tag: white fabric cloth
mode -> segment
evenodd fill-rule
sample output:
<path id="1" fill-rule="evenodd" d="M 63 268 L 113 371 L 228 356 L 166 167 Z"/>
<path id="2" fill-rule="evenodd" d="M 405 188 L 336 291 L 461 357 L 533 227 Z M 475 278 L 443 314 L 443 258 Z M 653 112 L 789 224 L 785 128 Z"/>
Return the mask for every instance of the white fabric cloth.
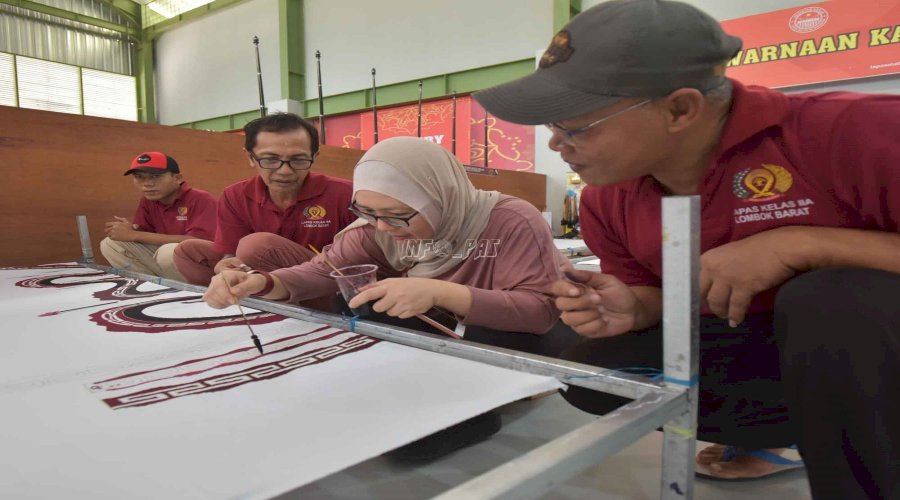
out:
<path id="1" fill-rule="evenodd" d="M 0 498 L 267 498 L 290 490 L 498 406 L 561 386 L 554 379 L 519 373 L 381 341 L 321 325 L 266 315 L 253 315 L 254 329 L 265 344 L 266 354 L 258 357 L 236 310 L 213 311 L 191 293 L 170 291 L 153 284 L 136 284 L 81 268 L 0 269 L 0 313 L 5 319 L 5 346 L 0 352 L 0 399 L 4 425 L 0 426 Z M 46 316 L 41 314 L 84 306 L 95 306 Z M 115 288 L 124 300 L 107 299 Z M 128 293 L 157 294 L 127 299 Z"/>

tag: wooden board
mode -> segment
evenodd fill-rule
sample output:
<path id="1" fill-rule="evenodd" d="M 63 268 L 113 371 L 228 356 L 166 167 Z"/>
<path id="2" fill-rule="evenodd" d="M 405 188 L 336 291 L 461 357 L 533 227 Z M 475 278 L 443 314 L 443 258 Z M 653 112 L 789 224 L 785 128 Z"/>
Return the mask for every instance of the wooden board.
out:
<path id="1" fill-rule="evenodd" d="M 75 222 L 75 215 L 87 215 L 96 258 L 102 262 L 98 245 L 103 236 L 103 224 L 115 215 L 131 218 L 140 199 L 130 179 L 123 176 L 133 158 L 142 151 L 163 151 L 177 160 L 188 183 L 219 196 L 226 186 L 250 176 L 252 172 L 243 153 L 243 135 L 201 131 L 183 128 L 0 106 L 0 172 L 5 182 L 5 192 L 0 198 L 0 266 L 27 265 L 75 260 L 81 255 Z M 483 189 L 493 189 L 528 200 L 540 209 L 544 209 L 546 181 L 544 175 L 500 170 L 497 176 L 470 174 L 473 184 Z M 314 169 L 326 174 L 349 179 L 362 151 L 323 145 Z"/>

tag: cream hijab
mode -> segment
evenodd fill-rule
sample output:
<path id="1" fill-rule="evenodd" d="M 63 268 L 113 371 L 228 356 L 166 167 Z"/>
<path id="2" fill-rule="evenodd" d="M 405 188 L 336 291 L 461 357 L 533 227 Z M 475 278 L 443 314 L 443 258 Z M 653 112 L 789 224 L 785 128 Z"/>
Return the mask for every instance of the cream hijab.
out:
<path id="1" fill-rule="evenodd" d="M 499 200 L 500 192 L 475 189 L 469 180 L 463 166 L 450 152 L 431 142 L 414 137 L 396 137 L 379 142 L 365 153 L 354 170 L 353 187 L 354 200 L 357 191 L 366 190 L 392 197 L 418 211 L 435 232 L 431 240 L 415 240 L 399 241 L 380 231 L 375 231 L 375 241 L 395 270 L 406 271 L 409 276 L 432 278 L 439 276 L 460 265 L 477 246 L 477 240 L 487 226 L 492 210 Z M 365 221 L 358 221 L 346 229 L 363 226 Z M 466 242 L 475 241 L 475 245 Z"/>

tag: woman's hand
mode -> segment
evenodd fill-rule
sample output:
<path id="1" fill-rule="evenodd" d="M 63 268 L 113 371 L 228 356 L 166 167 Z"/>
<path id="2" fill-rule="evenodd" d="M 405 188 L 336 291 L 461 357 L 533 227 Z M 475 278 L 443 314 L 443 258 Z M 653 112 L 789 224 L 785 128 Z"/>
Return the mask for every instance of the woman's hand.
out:
<path id="1" fill-rule="evenodd" d="M 248 271 L 252 269 L 245 264 L 237 257 L 227 257 L 222 259 L 215 265 L 214 270 L 215 273 L 218 274 L 226 270 L 237 270 Z"/>
<path id="2" fill-rule="evenodd" d="M 238 303 L 242 299 L 262 290 L 266 284 L 266 278 L 260 274 L 249 274 L 239 271 L 227 270 L 213 277 L 203 299 L 207 304 L 216 309 L 221 309 Z"/>
<path id="3" fill-rule="evenodd" d="M 433 279 L 403 277 L 405 278 L 389 278 L 364 287 L 348 304 L 352 308 L 356 308 L 368 302 L 373 302 L 372 309 L 377 312 L 382 312 L 394 317 L 409 318 L 427 311 L 440 303 L 447 286 L 455 284 Z"/>

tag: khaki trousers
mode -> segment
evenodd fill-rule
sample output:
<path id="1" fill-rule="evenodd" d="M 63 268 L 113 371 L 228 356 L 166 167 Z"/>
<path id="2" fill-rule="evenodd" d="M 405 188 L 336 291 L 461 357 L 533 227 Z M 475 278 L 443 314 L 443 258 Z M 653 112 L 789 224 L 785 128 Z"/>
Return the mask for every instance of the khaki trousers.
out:
<path id="1" fill-rule="evenodd" d="M 170 243 L 159 246 L 133 242 L 116 241 L 106 237 L 100 244 L 101 253 L 113 267 L 135 272 L 158 276 L 183 282 L 185 280 L 174 264 L 173 257 L 174 251 L 178 243 Z"/>

